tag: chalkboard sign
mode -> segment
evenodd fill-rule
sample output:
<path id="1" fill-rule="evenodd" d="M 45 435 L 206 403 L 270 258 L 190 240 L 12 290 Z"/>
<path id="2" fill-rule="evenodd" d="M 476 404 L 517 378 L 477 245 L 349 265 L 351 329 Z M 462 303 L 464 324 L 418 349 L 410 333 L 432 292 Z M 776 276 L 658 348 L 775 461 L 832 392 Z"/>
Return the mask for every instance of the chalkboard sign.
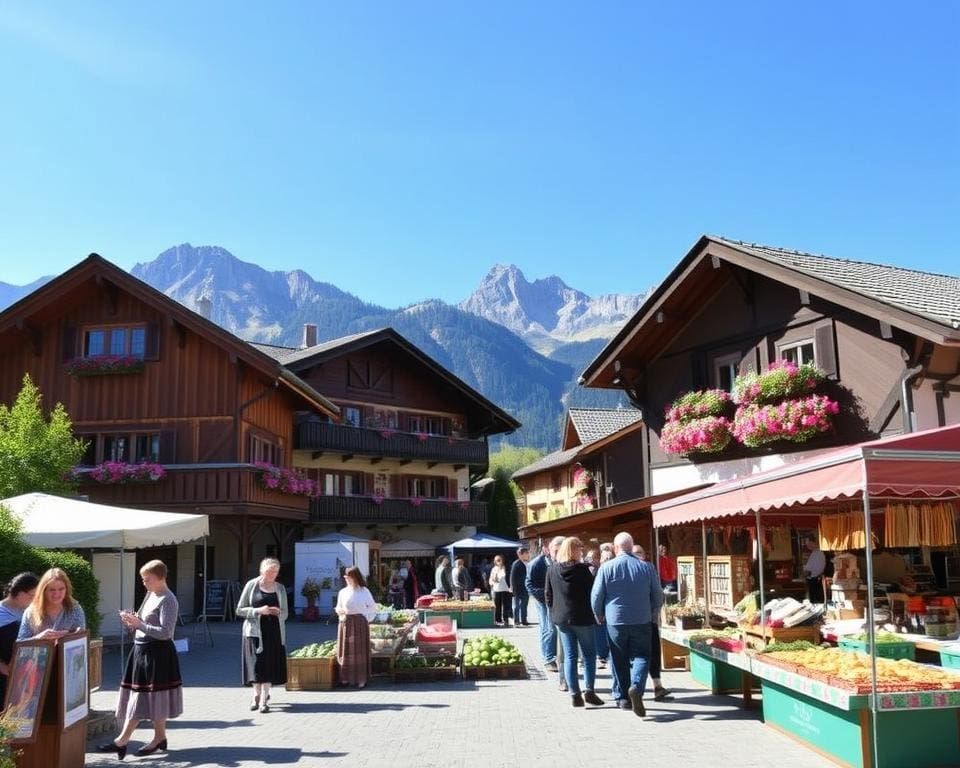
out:
<path id="1" fill-rule="evenodd" d="M 231 615 L 233 606 L 230 605 L 231 585 L 230 580 L 207 580 L 206 585 L 206 602 L 204 614 L 206 618 L 218 618 L 225 620 Z"/>

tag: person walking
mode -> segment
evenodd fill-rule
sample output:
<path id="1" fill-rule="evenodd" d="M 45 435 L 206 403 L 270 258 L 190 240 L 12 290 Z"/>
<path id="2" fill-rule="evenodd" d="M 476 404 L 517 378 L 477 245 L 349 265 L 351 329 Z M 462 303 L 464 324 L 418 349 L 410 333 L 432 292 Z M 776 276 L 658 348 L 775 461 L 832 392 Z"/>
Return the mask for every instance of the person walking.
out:
<path id="1" fill-rule="evenodd" d="M 550 549 L 555 541 L 558 548 L 564 537 L 555 537 L 529 565 L 525 584 L 528 593 L 535 601 L 538 613 L 540 642 L 542 659 L 547 670 L 557 672 L 559 671 L 556 652 L 558 636 L 557 631 L 551 620 L 549 610 L 545 602 L 545 589 L 547 572 L 553 561 L 550 556 Z"/>
<path id="2" fill-rule="evenodd" d="M 377 612 L 377 604 L 368 588 L 362 573 L 358 567 L 352 566 L 345 570 L 346 586 L 339 591 L 335 610 L 339 618 L 337 641 L 337 660 L 340 667 L 340 682 L 347 685 L 353 684 L 361 688 L 365 687 L 371 673 L 370 641 L 369 624 Z"/>
<path id="3" fill-rule="evenodd" d="M 463 558 L 457 558 L 451 574 L 455 598 L 462 601 L 467 599 L 468 594 L 472 589 L 472 580 Z"/>
<path id="4" fill-rule="evenodd" d="M 606 626 L 595 622 L 594 629 L 597 663 L 598 668 L 603 669 L 607 667 L 609 656 L 609 644 Z M 598 549 L 591 549 L 587 553 L 583 561 L 589 566 L 592 576 L 595 576 L 601 562 L 601 551 Z"/>
<path id="5" fill-rule="evenodd" d="M 33 601 L 40 579 L 33 573 L 23 572 L 13 577 L 7 587 L 6 594 L 0 604 L 0 706 L 4 703 L 14 645 L 18 635 L 24 611 Z"/>
<path id="6" fill-rule="evenodd" d="M 489 575 L 489 586 L 493 595 L 495 607 L 495 625 L 503 627 L 509 625 L 510 611 L 510 606 L 512 595 L 509 584 L 509 575 L 502 556 L 498 554 L 494 557 L 494 562 Z"/>
<path id="7" fill-rule="evenodd" d="M 628 532 L 620 532 L 614 539 L 615 557 L 602 564 L 598 570 L 591 593 L 592 608 L 598 622 L 606 624 L 610 641 L 615 693 L 618 706 L 622 709 L 631 710 L 639 717 L 644 717 L 643 692 L 645 687 L 651 650 L 651 623 L 662 602 L 662 591 L 656 569 L 633 554 L 633 538 Z"/>
<path id="8" fill-rule="evenodd" d="M 517 559 L 511 564 L 509 581 L 513 594 L 513 606 L 514 626 L 529 626 L 527 619 L 527 611 L 529 596 L 526 586 L 527 566 L 529 559 L 529 549 L 521 546 L 517 551 Z"/>
<path id="9" fill-rule="evenodd" d="M 548 569 L 545 590 L 545 601 L 550 611 L 551 619 L 559 631 L 563 647 L 565 680 L 572 699 L 572 707 L 584 707 L 584 702 L 594 705 L 603 705 L 603 700 L 595 693 L 596 653 L 594 628 L 596 622 L 591 605 L 591 591 L 594 579 L 587 564 L 581 561 L 583 543 L 577 537 L 567 537 L 559 547 L 556 564 Z M 578 672 L 578 648 L 583 657 L 583 674 L 585 692 L 581 693 Z"/>
<path id="10" fill-rule="evenodd" d="M 73 598 L 71 582 L 65 570 L 55 567 L 46 571 L 40 578 L 32 602 L 24 609 L 16 640 L 37 639 L 57 639 L 69 633 L 86 628 L 85 616 L 82 606 Z"/>
<path id="11" fill-rule="evenodd" d="M 454 587 L 452 579 L 452 574 L 449 557 L 444 555 L 438 559 L 435 575 L 435 591 L 444 593 L 449 598 L 454 595 Z"/>
<path id="12" fill-rule="evenodd" d="M 140 568 L 141 581 L 147 591 L 139 612 L 120 611 L 120 620 L 127 629 L 134 630 L 134 646 L 128 657 L 120 687 L 116 712 L 116 719 L 123 724 L 122 731 L 116 739 L 97 746 L 101 752 L 115 752 L 120 760 L 124 759 L 130 739 L 142 719 L 153 722 L 154 734 L 150 742 L 136 751 L 136 756 L 144 756 L 167 750 L 166 722 L 179 716 L 183 712 L 182 682 L 177 654 L 173 639 L 179 614 L 178 600 L 167 585 L 167 567 L 161 560 L 151 560 Z"/>
<path id="13" fill-rule="evenodd" d="M 242 631 L 242 684 L 253 686 L 254 694 L 250 707 L 251 711 L 268 712 L 272 686 L 285 684 L 287 679 L 285 640 L 285 623 L 289 615 L 286 590 L 277 580 L 280 568 L 280 562 L 273 558 L 265 558 L 260 562 L 259 575 L 246 583 L 241 593 L 235 614 L 244 620 Z"/>

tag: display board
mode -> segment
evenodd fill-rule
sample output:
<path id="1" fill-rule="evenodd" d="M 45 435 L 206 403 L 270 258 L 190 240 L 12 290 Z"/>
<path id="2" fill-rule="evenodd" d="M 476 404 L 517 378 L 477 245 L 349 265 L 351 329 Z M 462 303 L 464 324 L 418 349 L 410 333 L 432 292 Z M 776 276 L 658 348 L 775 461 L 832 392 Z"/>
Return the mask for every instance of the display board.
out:
<path id="1" fill-rule="evenodd" d="M 32 743 L 36 738 L 40 723 L 43 707 L 56 653 L 55 642 L 48 640 L 27 640 L 17 642 L 14 648 L 11 664 L 5 704 L 5 716 L 14 726 L 10 741 L 16 744 Z"/>
<path id="2" fill-rule="evenodd" d="M 233 606 L 231 602 L 232 592 L 230 580 L 208 580 L 205 585 L 206 593 L 206 600 L 204 611 L 205 619 L 218 618 L 225 621 L 233 615 Z"/>

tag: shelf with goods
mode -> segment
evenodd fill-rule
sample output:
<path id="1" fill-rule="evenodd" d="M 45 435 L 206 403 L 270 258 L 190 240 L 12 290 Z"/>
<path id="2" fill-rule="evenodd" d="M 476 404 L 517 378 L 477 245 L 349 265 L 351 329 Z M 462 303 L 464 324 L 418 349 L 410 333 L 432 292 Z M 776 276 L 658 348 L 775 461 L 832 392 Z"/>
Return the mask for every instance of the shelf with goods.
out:
<path id="1" fill-rule="evenodd" d="M 435 601 L 427 608 L 421 609 L 420 614 L 421 621 L 426 622 L 428 618 L 444 616 L 456 621 L 461 628 L 491 628 L 495 626 L 494 619 L 494 604 L 490 599 L 472 600 L 443 600 Z"/>
<path id="2" fill-rule="evenodd" d="M 705 597 L 703 558 L 702 556 L 683 555 L 677 557 L 678 593 L 680 602 L 696 601 Z"/>
<path id="3" fill-rule="evenodd" d="M 715 555 L 707 557 L 707 566 L 709 597 L 708 603 L 711 609 L 716 608 L 729 611 L 751 590 L 750 575 L 751 560 L 748 556 L 736 555 Z"/>

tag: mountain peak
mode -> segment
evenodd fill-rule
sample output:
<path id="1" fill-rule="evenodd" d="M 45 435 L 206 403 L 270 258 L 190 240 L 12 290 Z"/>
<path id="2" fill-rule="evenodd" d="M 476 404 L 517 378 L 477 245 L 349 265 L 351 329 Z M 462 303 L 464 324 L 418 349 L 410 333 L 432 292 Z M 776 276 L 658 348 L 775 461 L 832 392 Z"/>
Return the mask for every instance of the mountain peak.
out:
<path id="1" fill-rule="evenodd" d="M 614 294 L 594 299 L 582 292 L 568 286 L 559 276 L 552 275 L 529 282 L 520 268 L 514 265 L 499 263 L 492 267 L 474 292 L 458 306 L 464 310 L 504 326 L 519 335 L 539 351 L 547 353 L 561 344 L 597 338 L 610 338 L 616 331 L 639 307 L 643 300 L 642 296 Z"/>

